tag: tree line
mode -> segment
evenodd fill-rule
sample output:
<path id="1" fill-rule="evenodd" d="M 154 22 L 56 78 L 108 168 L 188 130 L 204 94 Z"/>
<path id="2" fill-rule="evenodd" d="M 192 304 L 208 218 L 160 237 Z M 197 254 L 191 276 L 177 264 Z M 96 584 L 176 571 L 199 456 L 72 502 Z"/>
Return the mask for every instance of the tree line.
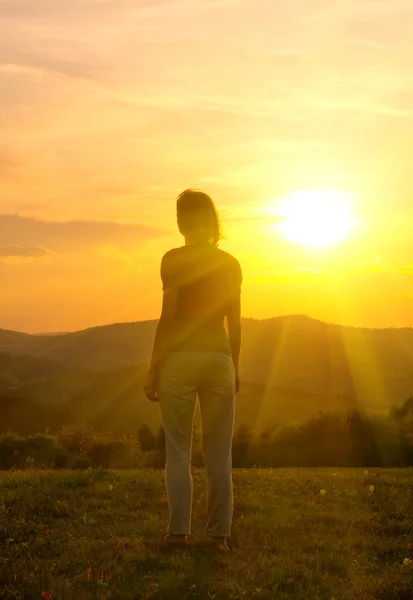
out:
<path id="1" fill-rule="evenodd" d="M 371 417 L 359 410 L 347 412 L 322 412 L 300 425 L 286 424 L 272 427 L 257 433 L 246 425 L 241 425 L 235 430 L 232 450 L 234 468 L 261 467 L 259 468 L 328 466 L 347 467 L 396 467 L 413 466 L 413 397 L 409 397 L 400 408 L 392 409 L 387 418 L 380 419 Z M 161 426 L 156 432 L 147 425 L 141 426 L 135 435 L 116 435 L 110 432 L 97 431 L 84 424 L 75 423 L 66 426 L 53 436 L 46 432 L 23 436 L 11 432 L 0 435 L 0 469 L 25 468 L 65 468 L 73 469 L 108 468 L 128 469 L 151 468 L 162 469 L 165 464 L 165 435 Z M 192 464 L 196 467 L 203 467 L 201 431 L 194 427 L 192 453 Z"/>

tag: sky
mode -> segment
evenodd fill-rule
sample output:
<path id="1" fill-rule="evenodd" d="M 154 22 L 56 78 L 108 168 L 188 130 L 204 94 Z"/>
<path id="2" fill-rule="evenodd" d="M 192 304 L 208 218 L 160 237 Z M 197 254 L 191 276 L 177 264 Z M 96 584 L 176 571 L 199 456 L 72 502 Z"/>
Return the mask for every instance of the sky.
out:
<path id="1" fill-rule="evenodd" d="M 244 274 L 242 310 L 245 317 L 266 318 L 299 313 L 333 323 L 371 327 L 413 327 L 413 214 L 411 164 L 413 145 L 413 2 L 405 0 L 96 0 L 0 0 L 0 328 L 31 332 L 71 331 L 108 323 L 158 318 L 161 305 L 160 258 L 169 248 L 183 244 L 175 223 L 175 198 L 184 189 L 195 186 L 210 194 L 220 210 L 226 235 L 220 247 L 238 256 Z M 346 192 L 358 225 L 344 242 L 314 249 L 282 238 L 274 208 L 278 201 L 302 190 Z"/>

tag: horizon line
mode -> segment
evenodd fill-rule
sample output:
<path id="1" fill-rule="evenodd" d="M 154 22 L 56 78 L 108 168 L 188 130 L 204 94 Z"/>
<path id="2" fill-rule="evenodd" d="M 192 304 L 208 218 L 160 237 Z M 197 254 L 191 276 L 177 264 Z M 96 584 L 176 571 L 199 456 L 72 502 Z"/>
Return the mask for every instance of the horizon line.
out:
<path id="1" fill-rule="evenodd" d="M 320 323 L 321 324 L 332 327 L 338 327 L 350 329 L 360 329 L 374 331 L 413 329 L 413 326 L 406 325 L 404 326 L 397 326 L 371 327 L 359 325 L 347 325 L 339 323 L 325 321 L 308 315 L 303 313 L 292 313 L 265 318 L 260 318 L 243 316 L 241 320 L 250 321 L 256 321 L 263 322 L 291 318 L 299 319 L 299 318 Z M 94 329 L 98 329 L 112 327 L 122 325 L 129 325 L 155 322 L 159 321 L 159 318 L 148 319 L 128 321 L 117 321 L 96 325 L 92 325 L 88 327 L 69 331 L 29 332 L 4 328 L 0 327 L 0 332 L 6 332 L 36 337 L 59 336 L 70 335 L 83 332 Z"/>

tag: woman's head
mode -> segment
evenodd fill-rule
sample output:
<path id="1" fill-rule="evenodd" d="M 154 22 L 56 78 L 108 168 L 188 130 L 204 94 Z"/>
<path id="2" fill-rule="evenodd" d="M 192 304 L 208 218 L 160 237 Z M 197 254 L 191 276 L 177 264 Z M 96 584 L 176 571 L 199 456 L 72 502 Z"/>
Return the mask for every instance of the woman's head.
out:
<path id="1" fill-rule="evenodd" d="M 198 190 L 188 189 L 183 192 L 178 196 L 177 203 L 177 220 L 179 230 L 184 237 L 193 237 L 202 242 L 208 242 L 213 245 L 217 246 L 222 237 L 221 226 L 219 216 L 213 201 L 208 195 Z"/>

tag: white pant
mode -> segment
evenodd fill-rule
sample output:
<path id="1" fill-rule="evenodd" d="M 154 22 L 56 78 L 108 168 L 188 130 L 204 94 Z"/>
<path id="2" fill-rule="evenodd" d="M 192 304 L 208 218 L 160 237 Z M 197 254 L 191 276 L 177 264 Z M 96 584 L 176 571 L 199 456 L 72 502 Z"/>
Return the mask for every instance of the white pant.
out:
<path id="1" fill-rule="evenodd" d="M 162 423 L 165 431 L 166 445 L 166 458 L 165 480 L 170 514 L 169 532 L 173 534 L 190 534 L 191 526 L 192 497 L 191 454 L 194 413 L 197 393 L 199 398 L 202 426 L 202 449 L 207 478 L 208 521 L 205 529 L 208 535 L 219 536 L 229 536 L 233 516 L 232 457 L 231 451 L 234 425 L 235 395 L 235 373 L 232 357 L 224 354 L 201 352 L 177 352 L 168 356 L 160 371 L 158 381 L 158 395 Z"/>

